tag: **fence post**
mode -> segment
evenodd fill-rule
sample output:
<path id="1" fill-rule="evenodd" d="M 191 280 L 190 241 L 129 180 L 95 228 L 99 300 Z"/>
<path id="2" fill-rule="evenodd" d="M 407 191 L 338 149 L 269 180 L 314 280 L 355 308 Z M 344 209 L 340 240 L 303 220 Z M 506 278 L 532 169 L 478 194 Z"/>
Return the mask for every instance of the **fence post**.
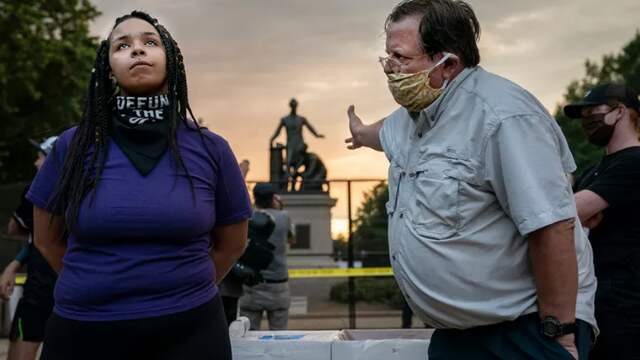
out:
<path id="1" fill-rule="evenodd" d="M 348 267 L 353 269 L 354 265 L 353 232 L 352 215 L 351 210 L 352 206 L 351 201 L 352 201 L 351 192 L 351 180 L 347 180 L 347 186 L 348 226 Z M 356 329 L 356 320 L 355 297 L 355 278 L 350 276 L 348 279 L 349 317 L 349 329 Z"/>

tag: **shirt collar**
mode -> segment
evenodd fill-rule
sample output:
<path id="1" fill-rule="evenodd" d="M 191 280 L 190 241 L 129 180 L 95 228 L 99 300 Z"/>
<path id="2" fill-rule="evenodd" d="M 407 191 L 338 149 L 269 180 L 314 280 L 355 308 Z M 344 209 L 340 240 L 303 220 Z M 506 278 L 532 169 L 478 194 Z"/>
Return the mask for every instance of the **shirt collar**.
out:
<path id="1" fill-rule="evenodd" d="M 479 65 L 474 67 L 464 68 L 449 84 L 435 102 L 422 111 L 423 118 L 426 118 L 425 124 L 428 123 L 430 127 L 433 127 L 452 98 L 456 91 L 465 80 L 479 69 Z M 418 131 L 422 131 L 422 129 L 417 129 Z"/>

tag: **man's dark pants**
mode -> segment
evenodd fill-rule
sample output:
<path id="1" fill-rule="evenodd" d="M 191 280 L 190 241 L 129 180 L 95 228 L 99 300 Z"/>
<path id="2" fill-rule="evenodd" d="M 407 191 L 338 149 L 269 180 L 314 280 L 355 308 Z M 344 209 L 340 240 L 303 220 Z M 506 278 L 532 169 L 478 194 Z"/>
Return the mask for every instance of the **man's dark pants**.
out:
<path id="1" fill-rule="evenodd" d="M 506 359 L 510 360 L 527 359 L 572 360 L 573 356 L 554 339 L 549 339 L 540 333 L 540 322 L 538 312 L 522 316 L 513 321 L 461 330 L 450 329 L 442 330 L 436 330 L 432 336 L 429 348 L 429 360 Z M 587 323 L 578 319 L 575 337 L 580 359 L 588 359 L 588 354 L 591 346 L 592 327 Z"/>

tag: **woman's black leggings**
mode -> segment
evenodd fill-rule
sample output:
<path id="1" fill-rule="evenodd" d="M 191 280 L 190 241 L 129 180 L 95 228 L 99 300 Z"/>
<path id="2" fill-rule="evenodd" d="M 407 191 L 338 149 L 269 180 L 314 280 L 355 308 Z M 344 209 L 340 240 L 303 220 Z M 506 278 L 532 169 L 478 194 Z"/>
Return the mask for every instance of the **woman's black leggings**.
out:
<path id="1" fill-rule="evenodd" d="M 187 311 L 169 315 L 142 319 L 118 321 L 76 321 L 60 317 L 53 313 L 47 324 L 41 360 L 110 359 L 123 359 L 176 360 L 180 359 L 199 360 L 232 360 L 230 343 L 227 325 L 220 296 L 216 295 L 214 299 L 202 305 Z"/>

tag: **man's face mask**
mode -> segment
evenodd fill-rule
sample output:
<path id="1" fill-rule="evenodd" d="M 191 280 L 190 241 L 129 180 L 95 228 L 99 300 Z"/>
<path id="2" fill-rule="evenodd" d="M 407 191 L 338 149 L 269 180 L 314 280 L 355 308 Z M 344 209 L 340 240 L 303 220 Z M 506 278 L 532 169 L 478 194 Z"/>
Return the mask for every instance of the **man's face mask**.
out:
<path id="1" fill-rule="evenodd" d="M 605 119 L 607 115 L 617 110 L 615 107 L 614 109 L 606 113 L 593 113 L 582 119 L 582 127 L 586 135 L 589 142 L 598 146 L 606 146 L 609 142 L 614 132 L 616 124 L 619 122 L 619 117 L 612 126 L 605 123 Z"/>
<path id="2" fill-rule="evenodd" d="M 434 102 L 441 94 L 448 82 L 446 79 L 442 87 L 435 89 L 430 86 L 429 81 L 431 72 L 446 61 L 452 54 L 446 53 L 435 65 L 428 69 L 414 74 L 394 73 L 387 73 L 388 85 L 391 93 L 397 103 L 412 112 L 417 112 L 426 108 Z"/>

